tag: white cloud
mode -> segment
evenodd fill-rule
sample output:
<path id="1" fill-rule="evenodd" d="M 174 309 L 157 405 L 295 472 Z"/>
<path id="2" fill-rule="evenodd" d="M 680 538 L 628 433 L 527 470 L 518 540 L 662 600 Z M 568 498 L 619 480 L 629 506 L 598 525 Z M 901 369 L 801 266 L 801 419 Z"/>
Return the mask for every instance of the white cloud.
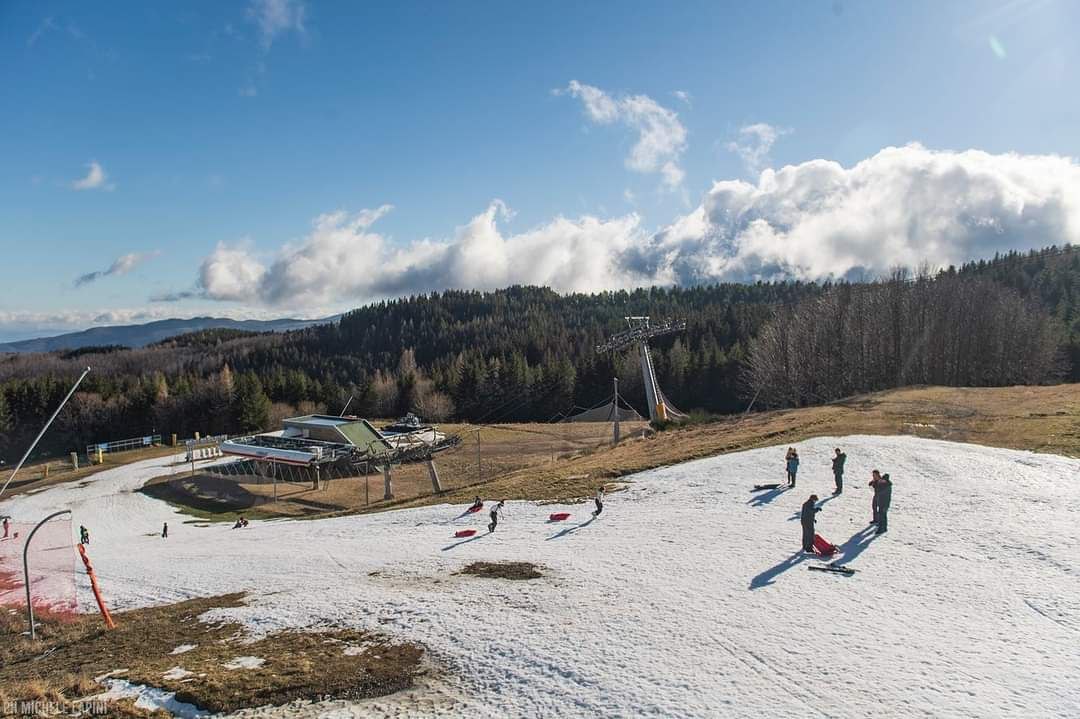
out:
<path id="1" fill-rule="evenodd" d="M 728 142 L 726 146 L 728 150 L 737 154 L 742 160 L 748 172 L 755 175 L 759 173 L 768 163 L 768 155 L 775 142 L 783 135 L 788 134 L 790 130 L 780 129 L 766 123 L 754 123 L 740 128 L 738 140 Z"/>
<path id="2" fill-rule="evenodd" d="M 994 154 L 973 150 L 963 152 L 935 151 L 914 144 L 887 148 L 847 169 L 833 161 L 815 160 L 762 172 L 757 184 L 736 180 L 716 182 L 693 216 L 695 228 L 679 232 L 679 222 L 656 235 L 641 255 L 662 260 L 674 282 L 685 284 L 708 281 L 796 278 L 812 280 L 883 273 L 895 266 L 947 266 L 1009 250 L 1080 242 L 1080 165 L 1070 157 Z"/>
<path id="3" fill-rule="evenodd" d="M 632 170 L 643 173 L 660 173 L 665 187 L 672 189 L 680 185 L 685 175 L 678 162 L 686 148 L 687 131 L 678 118 L 677 113 L 660 105 L 648 96 L 642 95 L 614 97 L 598 88 L 572 80 L 564 90 L 557 90 L 556 94 L 568 94 L 581 100 L 589 119 L 598 124 L 622 123 L 637 133 L 637 140 L 625 162 L 626 166 Z"/>
<path id="4" fill-rule="evenodd" d="M 100 190 L 111 191 L 115 189 L 115 184 L 108 182 L 108 177 L 101 165 L 97 161 L 92 161 L 86 165 L 88 169 L 86 176 L 82 178 L 72 182 L 71 187 L 76 190 Z"/>
<path id="5" fill-rule="evenodd" d="M 692 97 L 690 93 L 686 91 L 682 90 L 676 90 L 671 93 L 676 97 L 676 98 L 685 104 L 689 107 L 692 106 Z"/>
<path id="6" fill-rule="evenodd" d="M 353 214 L 340 211 L 316 217 L 311 232 L 298 243 L 286 246 L 266 266 L 247 249 L 219 247 L 203 262 L 198 283 L 204 298 L 306 306 L 344 301 L 361 302 L 382 297 L 450 288 L 492 289 L 513 284 L 544 284 L 562 291 L 586 291 L 599 287 L 629 286 L 633 280 L 620 274 L 618 254 L 646 238 L 636 214 L 605 221 L 588 215 L 574 220 L 560 217 L 521 234 L 506 235 L 498 228 L 498 219 L 511 217 L 503 202 L 495 200 L 482 212 L 457 229 L 452 239 L 442 241 L 422 240 L 396 247 L 370 227 L 392 208 L 387 205 Z"/>
<path id="7" fill-rule="evenodd" d="M 261 43 L 264 49 L 269 49 L 277 37 L 288 32 L 295 32 L 302 37 L 306 32 L 305 23 L 306 7 L 300 0 L 252 0 L 247 9 L 247 15 L 256 24 L 259 34 Z"/>
<path id="8" fill-rule="evenodd" d="M 127 274 L 141 264 L 159 255 L 161 251 L 153 251 L 144 253 L 131 253 L 120 256 L 107 269 L 86 273 L 75 279 L 75 286 L 81 286 L 93 282 L 105 276 L 121 276 Z"/>
<path id="9" fill-rule="evenodd" d="M 449 288 L 492 289 L 518 283 L 546 285 L 560 291 L 591 291 L 647 285 L 790 279 L 814 280 L 881 274 L 896 266 L 947 266 L 1009 250 L 1080 242 L 1080 163 L 1065 157 L 930 150 L 916 144 L 885 149 L 851 167 L 822 159 L 762 172 L 756 184 L 737 179 L 716 182 L 696 208 L 654 234 L 646 230 L 636 212 L 608 219 L 592 216 L 558 217 L 523 232 L 509 233 L 499 226 L 510 212 L 497 200 L 444 240 L 422 240 L 403 245 L 391 242 L 372 227 L 390 206 L 355 213 L 337 212 L 315 218 L 311 231 L 298 242 L 283 247 L 264 263 L 248 248 L 219 247 L 202 264 L 197 297 L 239 301 L 270 307 L 307 308 L 337 304 L 353 306 L 374 299 Z"/>

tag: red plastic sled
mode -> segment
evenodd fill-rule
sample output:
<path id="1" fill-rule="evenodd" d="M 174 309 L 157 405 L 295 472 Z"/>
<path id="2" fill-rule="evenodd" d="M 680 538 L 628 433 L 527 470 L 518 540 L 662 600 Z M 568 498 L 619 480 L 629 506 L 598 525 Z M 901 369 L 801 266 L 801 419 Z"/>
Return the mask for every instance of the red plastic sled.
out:
<path id="1" fill-rule="evenodd" d="M 838 547 L 824 539 L 821 535 L 815 534 L 813 545 L 814 551 L 821 556 L 831 556 L 838 551 Z"/>
<path id="2" fill-rule="evenodd" d="M 461 538 L 470 537 L 476 534 L 477 530 L 473 529 L 455 531 L 454 538 Z"/>
<path id="3" fill-rule="evenodd" d="M 567 520 L 571 515 L 567 512 L 557 512 L 549 515 L 549 521 L 555 522 Z"/>
<path id="4" fill-rule="evenodd" d="M 466 513 L 474 513 L 479 511 L 483 508 L 483 504 L 480 505 L 475 507 L 469 507 L 466 511 Z"/>

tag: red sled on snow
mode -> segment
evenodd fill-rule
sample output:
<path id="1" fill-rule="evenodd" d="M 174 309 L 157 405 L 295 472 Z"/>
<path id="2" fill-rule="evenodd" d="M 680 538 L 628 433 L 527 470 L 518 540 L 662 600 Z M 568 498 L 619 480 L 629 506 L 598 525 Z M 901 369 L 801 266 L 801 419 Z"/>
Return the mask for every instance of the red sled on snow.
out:
<path id="1" fill-rule="evenodd" d="M 475 513 L 479 511 L 483 508 L 483 504 L 478 505 L 480 506 L 473 506 L 469 507 L 466 511 L 466 513 Z"/>
<path id="2" fill-rule="evenodd" d="M 470 537 L 476 534 L 477 530 L 473 529 L 455 531 L 454 538 L 463 538 Z"/>
<path id="3" fill-rule="evenodd" d="M 556 522 L 563 521 L 567 519 L 571 516 L 569 512 L 557 512 L 549 515 L 549 521 Z"/>
<path id="4" fill-rule="evenodd" d="M 838 552 L 839 548 L 826 540 L 820 534 L 815 534 L 813 544 L 813 548 L 816 553 L 822 556 L 831 556 Z"/>

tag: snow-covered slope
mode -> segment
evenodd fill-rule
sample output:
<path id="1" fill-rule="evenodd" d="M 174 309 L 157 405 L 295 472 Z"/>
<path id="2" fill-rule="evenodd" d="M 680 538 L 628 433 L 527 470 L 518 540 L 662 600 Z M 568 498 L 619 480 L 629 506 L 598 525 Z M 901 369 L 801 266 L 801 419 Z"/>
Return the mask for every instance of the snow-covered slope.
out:
<path id="1" fill-rule="evenodd" d="M 588 522 L 591 505 L 560 507 L 513 503 L 496 533 L 464 542 L 451 538 L 455 529 L 486 524 L 486 516 L 456 519 L 463 507 L 442 506 L 328 520 L 255 522 L 247 530 L 187 525 L 164 504 L 129 492 L 148 477 L 164 472 L 161 459 L 105 472 L 84 489 L 61 487 L 0 504 L 22 521 L 67 506 L 94 535 L 90 550 L 108 601 L 116 607 L 131 607 L 237 590 L 251 592 L 249 607 L 221 611 L 261 630 L 331 623 L 376 629 L 424 644 L 442 670 L 440 677 L 402 697 L 358 704 L 332 703 L 310 708 L 310 713 L 433 713 L 476 716 L 895 716 L 1080 716 L 1080 462 L 1066 458 L 909 438 L 851 437 L 800 443 L 802 461 L 797 490 L 751 494 L 751 484 L 783 481 L 783 447 L 722 456 L 633 476 L 627 491 L 610 495 L 602 517 Z M 801 558 L 797 509 L 812 491 L 825 499 L 833 489 L 829 459 L 837 444 L 849 453 L 846 493 L 823 504 L 818 531 L 841 547 L 840 561 L 859 570 L 851 577 L 806 571 L 819 560 Z M 473 560 L 530 560 L 545 566 L 545 578 L 527 582 L 480 579 L 452 574 Z M 869 471 L 876 467 L 892 474 L 894 493 L 889 532 L 879 538 L 866 532 L 870 511 Z M 546 523 L 547 514 L 563 508 L 574 514 L 564 525 Z M 151 536 L 165 520 L 170 522 L 170 539 Z M 93 607 L 83 586 L 84 608 Z"/>

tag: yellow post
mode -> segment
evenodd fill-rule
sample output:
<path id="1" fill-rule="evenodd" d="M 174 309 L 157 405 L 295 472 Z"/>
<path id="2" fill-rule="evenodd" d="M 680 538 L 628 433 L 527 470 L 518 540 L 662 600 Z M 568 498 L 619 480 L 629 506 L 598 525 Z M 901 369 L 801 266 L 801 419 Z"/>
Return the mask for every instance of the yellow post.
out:
<path id="1" fill-rule="evenodd" d="M 171 445 L 172 447 L 176 447 L 178 443 L 177 433 L 172 433 L 171 436 Z"/>
<path id="2" fill-rule="evenodd" d="M 97 464 L 103 464 L 103 451 L 99 446 L 96 451 L 96 460 Z"/>
<path id="3" fill-rule="evenodd" d="M 44 466 L 43 471 L 43 478 L 47 478 L 49 473 L 49 465 L 47 462 Z"/>
<path id="4" fill-rule="evenodd" d="M 200 438 L 200 434 L 197 430 L 194 434 L 194 438 L 197 442 Z"/>
<path id="5" fill-rule="evenodd" d="M 657 417 L 661 421 L 667 421 L 668 418 L 665 404 L 663 402 L 659 402 L 656 406 Z"/>

